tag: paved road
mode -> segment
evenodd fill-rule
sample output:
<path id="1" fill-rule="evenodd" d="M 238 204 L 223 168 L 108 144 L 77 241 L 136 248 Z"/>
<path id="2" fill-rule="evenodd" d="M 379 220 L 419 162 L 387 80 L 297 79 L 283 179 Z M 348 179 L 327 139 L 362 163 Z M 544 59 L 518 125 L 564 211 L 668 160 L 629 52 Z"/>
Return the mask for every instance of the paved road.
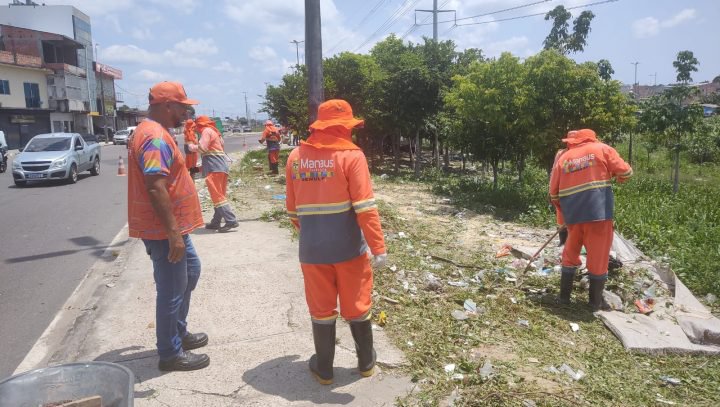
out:
<path id="1" fill-rule="evenodd" d="M 0 175 L 0 345 L 0 380 L 10 375 L 41 335 L 89 269 L 94 264 L 125 224 L 127 219 L 126 178 L 116 176 L 118 156 L 122 156 L 127 166 L 127 155 L 125 146 L 102 146 L 101 174 L 96 178 L 85 172 L 75 185 L 67 185 L 60 183 L 32 184 L 24 188 L 15 188 L 10 171 Z M 251 134 L 244 136 L 226 137 L 226 151 L 231 152 L 242 151 L 245 138 L 245 148 L 257 148 L 258 134 Z"/>

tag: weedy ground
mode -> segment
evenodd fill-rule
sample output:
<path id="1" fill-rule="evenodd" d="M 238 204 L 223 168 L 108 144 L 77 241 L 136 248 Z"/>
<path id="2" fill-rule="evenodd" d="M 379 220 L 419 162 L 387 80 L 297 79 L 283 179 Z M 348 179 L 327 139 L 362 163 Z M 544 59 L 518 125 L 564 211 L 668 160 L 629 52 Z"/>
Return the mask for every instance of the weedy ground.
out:
<path id="1" fill-rule="evenodd" d="M 639 406 L 669 405 L 720 406 L 720 358 L 701 356 L 651 355 L 627 353 L 614 335 L 586 308 L 587 292 L 576 283 L 573 305 L 562 307 L 554 304 L 559 278 L 555 273 L 547 277 L 527 276 L 519 287 L 510 279 L 523 276 L 517 269 L 511 274 L 510 259 L 494 257 L 504 242 L 519 247 L 539 247 L 554 231 L 546 226 L 550 218 L 540 206 L 516 212 L 515 217 L 482 199 L 475 201 L 467 198 L 470 191 L 458 189 L 454 179 L 427 178 L 416 182 L 409 175 L 392 176 L 374 177 L 375 190 L 389 251 L 388 267 L 375 272 L 374 308 L 377 321 L 406 355 L 409 363 L 403 370 L 419 384 L 417 392 L 397 401 L 397 405 L 514 406 L 574 406 L 578 405 Z M 284 201 L 276 198 L 284 192 L 284 177 L 266 177 L 267 166 L 263 152 L 251 152 L 234 167 L 230 183 L 241 181 L 233 194 L 234 204 L 243 217 L 256 217 L 291 227 L 284 215 Z M 563 364 L 586 373 L 578 382 L 565 373 L 553 373 L 549 367 L 559 368 Z M 460 321 L 452 316 L 453 311 L 462 311 L 467 300 L 475 302 L 477 312 Z M 633 278 L 622 271 L 610 279 L 610 285 Z M 528 203 L 514 201 L 511 194 L 502 198 L 520 206 Z M 668 384 L 664 377 L 679 379 L 680 385 Z M 578 323 L 579 331 L 573 332 L 569 323 Z M 492 367 L 489 376 L 483 365 Z M 469 210 L 472 202 L 479 211 Z"/>

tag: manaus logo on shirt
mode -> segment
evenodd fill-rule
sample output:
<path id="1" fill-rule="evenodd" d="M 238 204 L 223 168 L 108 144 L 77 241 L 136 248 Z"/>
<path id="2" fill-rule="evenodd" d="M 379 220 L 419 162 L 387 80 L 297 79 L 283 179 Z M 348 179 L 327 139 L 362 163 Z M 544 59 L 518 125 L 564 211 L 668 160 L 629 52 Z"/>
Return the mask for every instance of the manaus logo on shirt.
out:
<path id="1" fill-rule="evenodd" d="M 335 176 L 335 164 L 333 159 L 322 160 L 320 159 L 315 160 L 304 158 L 306 159 L 295 159 L 292 163 L 292 179 L 297 179 L 305 181 L 316 181 Z"/>
<path id="2" fill-rule="evenodd" d="M 595 160 L 595 154 L 592 153 L 581 157 L 568 160 L 564 160 L 562 164 L 563 173 L 567 174 L 583 170 L 596 165 Z"/>

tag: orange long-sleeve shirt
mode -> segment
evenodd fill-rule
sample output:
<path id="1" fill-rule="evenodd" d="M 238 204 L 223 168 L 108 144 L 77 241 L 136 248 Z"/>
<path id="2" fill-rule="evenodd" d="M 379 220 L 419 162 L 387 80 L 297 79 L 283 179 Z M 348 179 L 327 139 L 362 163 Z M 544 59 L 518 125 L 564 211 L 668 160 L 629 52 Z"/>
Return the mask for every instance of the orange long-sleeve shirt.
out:
<path id="1" fill-rule="evenodd" d="M 322 131 L 316 131 L 309 140 L 291 152 L 286 165 L 286 205 L 289 216 L 300 232 L 300 262 L 312 264 L 331 264 L 345 261 L 366 253 L 368 246 L 373 255 L 385 253 L 386 249 L 378 211 L 375 203 L 369 171 L 364 153 L 349 140 L 349 130 L 345 135 L 341 130 L 330 128 Z"/>
<path id="2" fill-rule="evenodd" d="M 633 175 L 632 168 L 619 155 L 615 149 L 595 139 L 593 131 L 592 136 L 578 142 L 570 143 L 567 150 L 558 156 L 552 170 L 549 190 L 552 202 L 562 213 L 565 223 L 569 225 L 580 223 L 613 219 L 614 213 L 614 198 L 611 181 L 614 177 L 619 182 L 624 182 Z"/>

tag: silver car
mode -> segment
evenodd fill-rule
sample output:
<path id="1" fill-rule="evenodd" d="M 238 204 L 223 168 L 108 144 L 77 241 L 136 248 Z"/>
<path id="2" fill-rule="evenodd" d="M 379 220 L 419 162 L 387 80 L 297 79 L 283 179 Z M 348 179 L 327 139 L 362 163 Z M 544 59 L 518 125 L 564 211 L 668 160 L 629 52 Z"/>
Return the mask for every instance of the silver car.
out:
<path id="1" fill-rule="evenodd" d="M 51 133 L 34 136 L 13 160 L 12 169 L 14 181 L 17 186 L 24 186 L 28 181 L 41 180 L 63 179 L 71 183 L 77 182 L 79 172 L 90 171 L 92 175 L 99 175 L 101 154 L 100 145 L 95 142 L 86 142 L 80 134 L 74 133 Z"/>
<path id="2" fill-rule="evenodd" d="M 126 144 L 128 143 L 128 139 L 130 135 L 130 130 L 119 130 L 114 134 L 113 139 L 113 144 Z"/>

